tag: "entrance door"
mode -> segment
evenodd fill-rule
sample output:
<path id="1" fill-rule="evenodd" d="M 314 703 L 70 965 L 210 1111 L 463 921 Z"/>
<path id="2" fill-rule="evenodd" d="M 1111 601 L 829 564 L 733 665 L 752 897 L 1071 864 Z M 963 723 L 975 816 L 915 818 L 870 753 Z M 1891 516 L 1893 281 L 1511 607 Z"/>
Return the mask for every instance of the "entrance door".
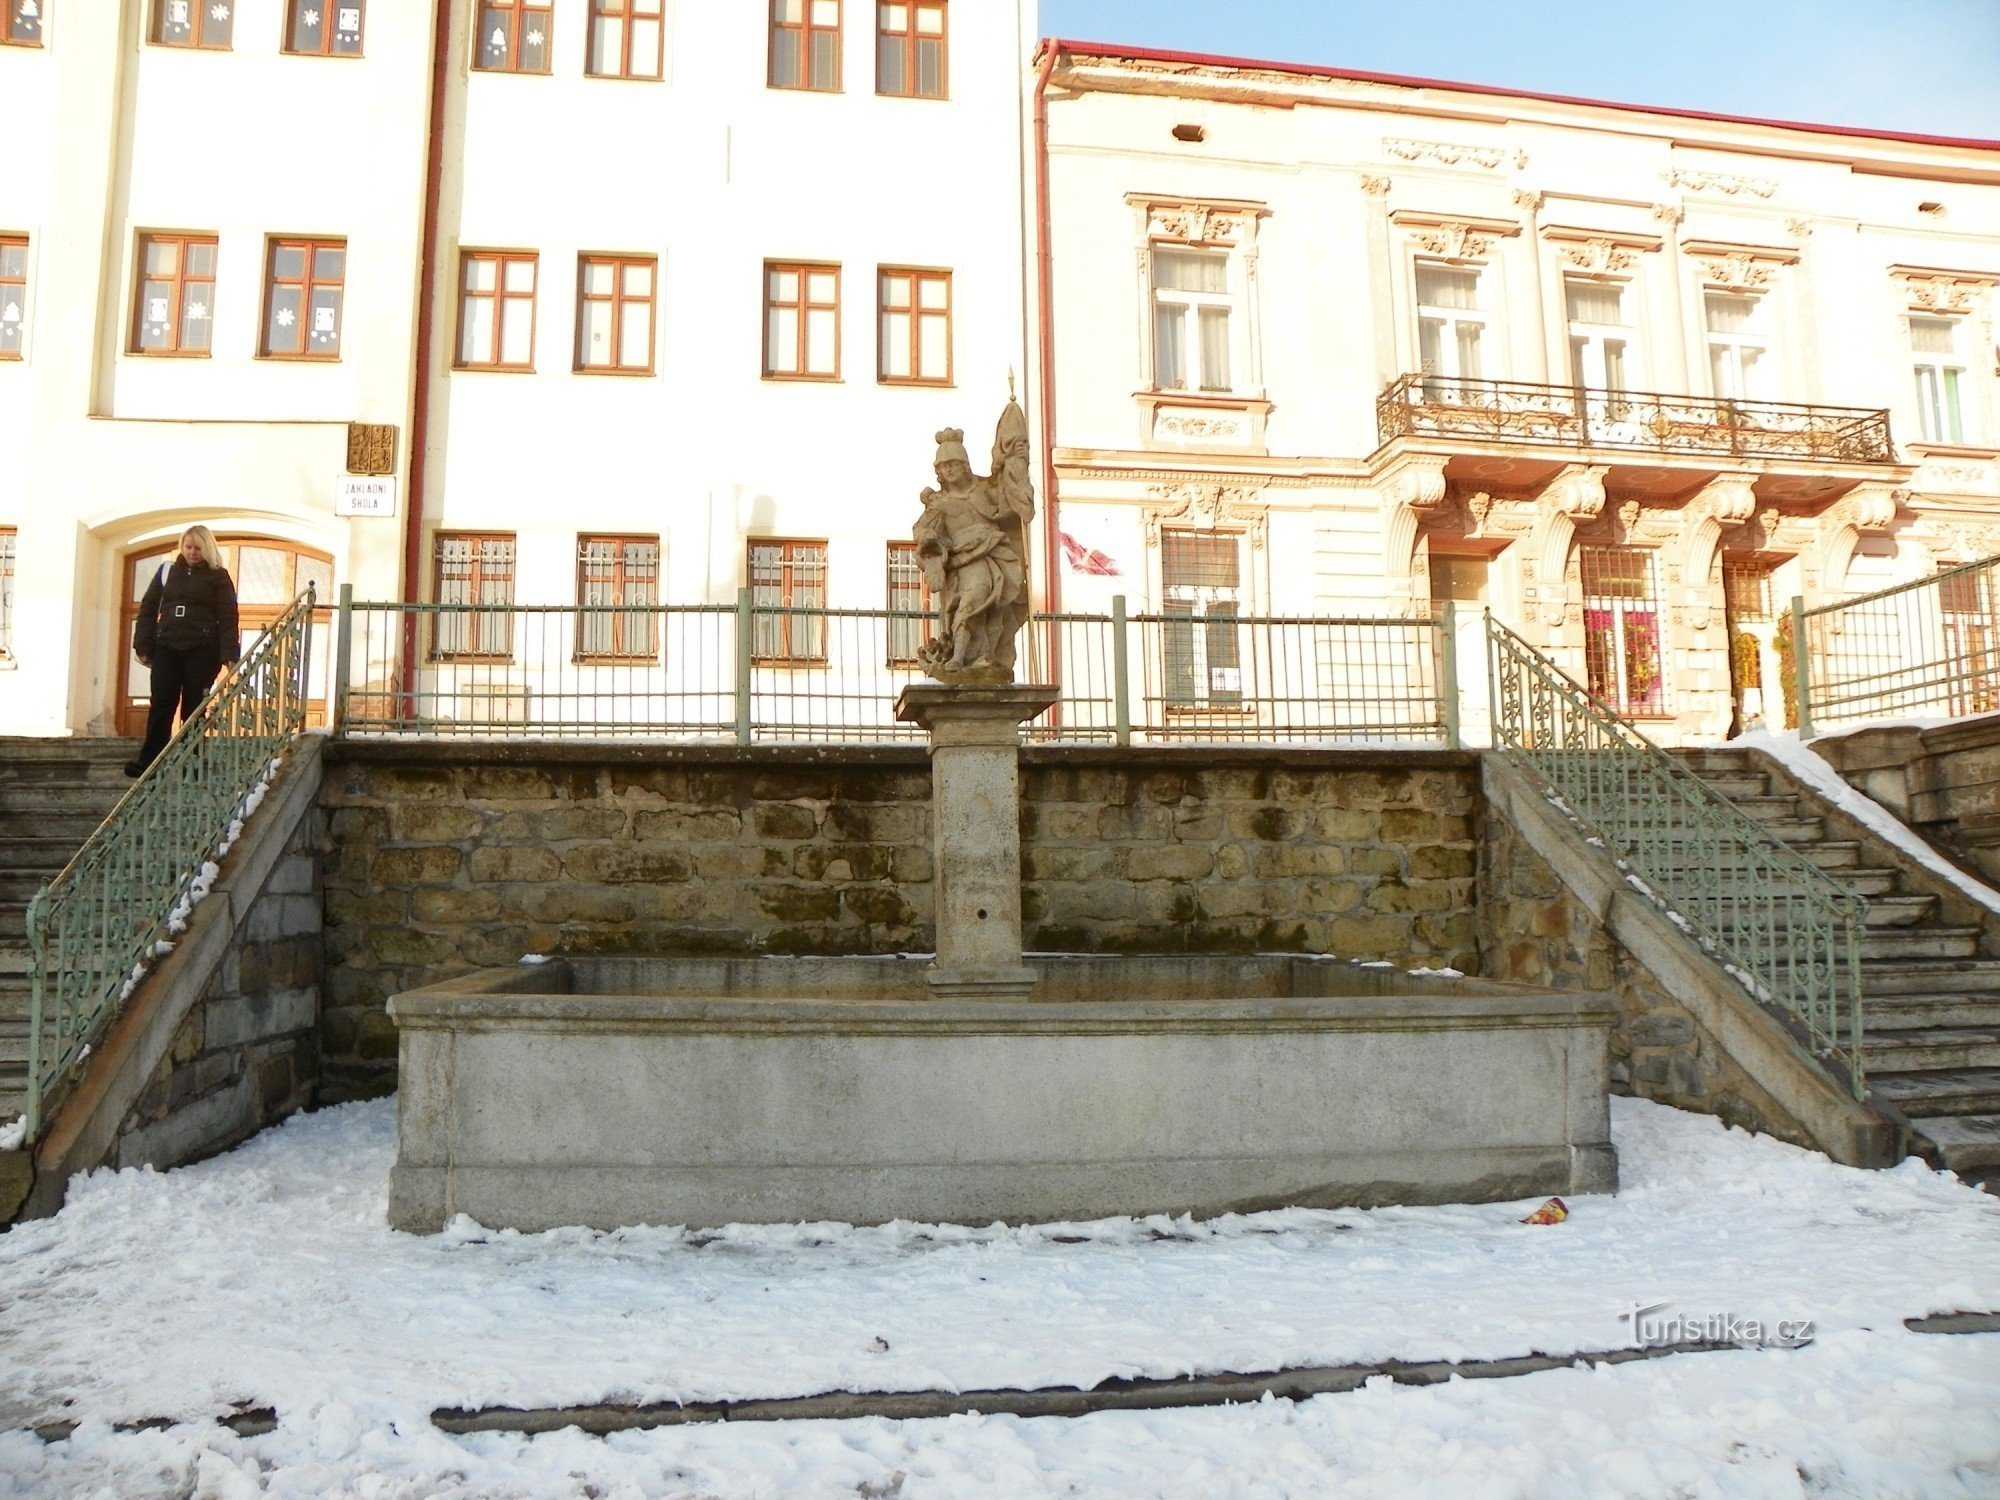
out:
<path id="1" fill-rule="evenodd" d="M 1456 612 L 1456 662 L 1460 701 L 1460 732 L 1463 743 L 1474 746 L 1491 745 L 1489 685 L 1485 654 L 1490 559 L 1477 555 L 1441 555 L 1433 551 L 1429 561 L 1430 589 L 1434 617 L 1441 603 L 1452 601 Z"/>
<path id="2" fill-rule="evenodd" d="M 315 587 L 320 605 L 315 609 L 311 645 L 311 695 L 308 702 L 308 724 L 325 723 L 325 688 L 330 672 L 333 561 L 326 554 L 278 539 L 243 536 L 218 536 L 218 549 L 238 591 L 240 638 L 245 649 L 276 620 L 309 583 Z M 128 556 L 121 619 L 121 662 L 118 705 L 119 733 L 131 737 L 143 735 L 149 704 L 150 674 L 131 653 L 130 644 L 140 602 L 162 564 L 171 560 L 178 547 L 178 539 L 160 542 Z"/>

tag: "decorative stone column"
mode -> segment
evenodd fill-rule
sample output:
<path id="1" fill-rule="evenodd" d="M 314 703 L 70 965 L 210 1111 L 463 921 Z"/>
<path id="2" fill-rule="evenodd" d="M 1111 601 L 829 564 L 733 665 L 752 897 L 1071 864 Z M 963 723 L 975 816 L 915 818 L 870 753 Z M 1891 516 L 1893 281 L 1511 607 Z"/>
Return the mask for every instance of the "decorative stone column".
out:
<path id="1" fill-rule="evenodd" d="M 936 877 L 936 957 L 926 976 L 935 998 L 1020 999 L 1027 996 L 1037 977 L 1022 961 L 1021 872 L 1019 830 L 1019 727 L 1054 704 L 1058 689 L 1041 685 L 959 686 L 917 682 L 904 688 L 896 703 L 896 719 L 921 725 L 928 732 L 933 772 L 933 831 Z"/>

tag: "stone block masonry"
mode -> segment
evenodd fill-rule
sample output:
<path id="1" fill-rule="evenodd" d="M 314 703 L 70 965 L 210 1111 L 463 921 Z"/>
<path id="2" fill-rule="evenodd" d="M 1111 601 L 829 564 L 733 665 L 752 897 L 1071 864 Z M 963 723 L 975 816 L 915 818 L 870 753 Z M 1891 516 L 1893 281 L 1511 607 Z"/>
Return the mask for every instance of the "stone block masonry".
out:
<path id="1" fill-rule="evenodd" d="M 929 762 L 919 747 L 731 747 L 351 742 L 330 744 L 322 797 L 332 843 L 325 875 L 324 1099 L 350 1097 L 393 1087 L 397 1038 L 383 1006 L 388 995 L 532 953 L 854 954 L 928 950 L 934 945 Z M 1023 917 L 1029 949 L 1076 952 L 1308 952 L 1478 970 L 1474 885 L 1477 762 L 1462 752 L 1030 748 L 1022 764 Z"/>

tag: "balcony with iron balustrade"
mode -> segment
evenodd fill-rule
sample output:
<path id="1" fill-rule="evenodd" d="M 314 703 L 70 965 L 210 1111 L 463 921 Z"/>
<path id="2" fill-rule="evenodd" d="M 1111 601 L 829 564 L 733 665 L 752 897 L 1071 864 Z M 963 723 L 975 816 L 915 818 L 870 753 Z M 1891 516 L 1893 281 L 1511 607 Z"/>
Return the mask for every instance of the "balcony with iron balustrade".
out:
<path id="1" fill-rule="evenodd" d="M 1692 492 L 1722 472 L 1752 475 L 1759 500 L 1814 506 L 1830 502 L 1860 484 L 1904 484 L 1914 471 L 1895 452 L 1887 410 L 1798 403 L 1747 401 L 1511 381 L 1406 374 L 1391 382 L 1376 399 L 1379 446 L 1371 461 L 1378 473 L 1406 456 L 1445 458 L 1448 478 L 1501 486 L 1537 486 L 1570 464 L 1605 465 L 1607 488 L 1668 500 Z"/>

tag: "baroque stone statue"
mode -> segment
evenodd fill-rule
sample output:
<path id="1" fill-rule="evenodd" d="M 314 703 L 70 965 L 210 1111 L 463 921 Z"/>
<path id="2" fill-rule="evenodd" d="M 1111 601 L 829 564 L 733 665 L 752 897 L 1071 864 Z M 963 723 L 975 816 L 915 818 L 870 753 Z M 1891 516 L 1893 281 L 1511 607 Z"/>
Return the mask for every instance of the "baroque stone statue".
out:
<path id="1" fill-rule="evenodd" d="M 1034 511 L 1026 417 L 1018 403 L 1010 399 L 997 424 L 989 476 L 973 473 L 960 428 L 938 431 L 934 468 L 939 486 L 922 490 L 923 511 L 913 529 L 918 564 L 936 604 L 934 636 L 919 649 L 919 660 L 929 677 L 950 685 L 1004 685 L 1014 681 L 1016 638 L 1030 611 L 1026 529 Z"/>

